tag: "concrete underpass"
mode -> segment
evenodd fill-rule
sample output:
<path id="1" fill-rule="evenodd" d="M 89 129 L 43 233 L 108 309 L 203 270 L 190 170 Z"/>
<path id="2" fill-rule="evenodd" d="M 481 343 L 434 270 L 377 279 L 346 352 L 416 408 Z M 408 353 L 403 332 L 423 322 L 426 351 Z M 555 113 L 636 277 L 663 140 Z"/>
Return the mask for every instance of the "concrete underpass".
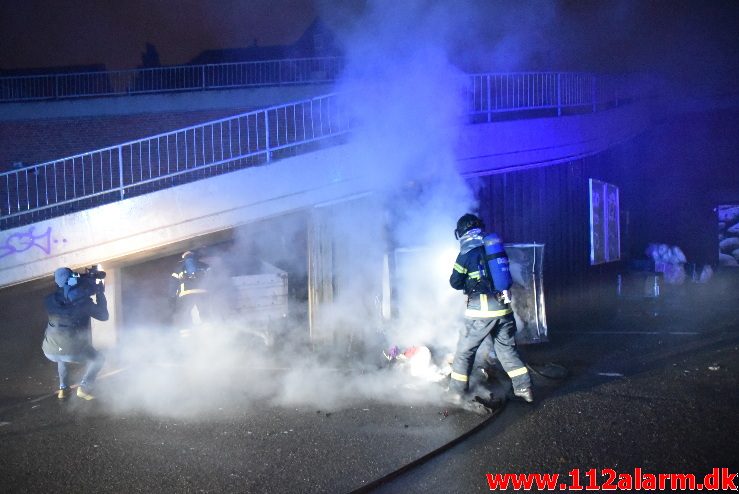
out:
<path id="1" fill-rule="evenodd" d="M 422 247 L 388 234 L 388 224 L 399 219 L 376 172 L 364 166 L 366 149 L 349 135 L 295 155 L 0 232 L 1 374 L 4 380 L 0 396 L 1 486 L 9 491 L 123 492 L 131 490 L 237 492 L 372 492 L 485 491 L 488 471 L 568 473 L 574 467 L 667 470 L 707 473 L 712 466 L 736 469 L 736 435 L 729 433 L 736 418 L 737 313 L 727 294 L 735 293 L 735 277 L 721 273 L 708 291 L 692 284 L 664 295 L 659 318 L 640 305 L 619 306 L 608 320 L 593 315 L 622 301 L 602 298 L 603 308 L 585 303 L 613 290 L 614 268 L 586 265 L 586 213 L 578 194 L 590 174 L 604 173 L 623 149 L 655 125 L 647 105 L 637 102 L 599 111 L 475 123 L 456 128 L 455 174 L 492 203 L 502 183 L 515 190 L 507 233 L 517 241 L 546 241 L 548 270 L 554 301 L 570 299 L 587 317 L 560 303 L 551 308 L 559 314 L 547 344 L 522 345 L 523 356 L 537 369 L 552 361 L 570 371 L 566 380 L 534 376 L 538 401 L 532 406 L 506 400 L 489 418 L 450 408 L 439 401 L 441 385 L 411 379 L 403 370 L 384 367 L 382 329 L 395 325 L 400 286 L 394 264 L 397 249 Z M 225 278 L 278 271 L 287 277 L 287 310 L 276 331 L 277 344 L 266 344 L 251 332 L 244 337 L 207 333 L 184 340 L 171 331 L 165 286 L 183 250 L 199 249 Z M 39 351 L 46 319 L 40 299 L 54 287 L 51 274 L 60 265 L 80 269 L 93 264 L 105 269 L 111 321 L 93 324 L 94 343 L 109 356 L 100 378 L 97 402 L 57 402 L 55 368 Z M 410 181 L 401 187 L 401 203 L 422 204 L 427 185 Z M 552 195 L 528 193 L 529 183 L 546 184 Z M 500 398 L 508 399 L 505 379 L 490 384 Z M 698 299 L 710 316 L 690 311 L 687 304 Z M 459 299 L 432 299 L 430 306 L 459 303 Z M 353 319 L 331 309 L 337 305 L 351 308 Z M 438 226 L 451 235 L 453 224 Z"/>

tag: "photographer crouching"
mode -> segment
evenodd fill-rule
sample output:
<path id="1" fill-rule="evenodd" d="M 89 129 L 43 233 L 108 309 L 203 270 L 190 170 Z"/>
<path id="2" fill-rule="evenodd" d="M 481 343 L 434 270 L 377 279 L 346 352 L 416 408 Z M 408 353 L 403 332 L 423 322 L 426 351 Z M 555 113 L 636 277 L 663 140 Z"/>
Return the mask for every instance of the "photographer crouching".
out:
<path id="1" fill-rule="evenodd" d="M 105 358 L 92 346 L 91 317 L 104 322 L 109 316 L 103 281 L 106 272 L 91 268 L 82 273 L 76 273 L 66 267 L 55 270 L 54 278 L 58 287 L 56 291 L 46 296 L 44 302 L 48 317 L 48 322 L 42 347 L 44 354 L 49 360 L 57 363 L 59 378 L 58 399 L 65 399 L 71 395 L 71 389 L 69 383 L 69 364 L 86 364 L 86 369 L 75 394 L 82 399 L 91 400 L 95 398 L 92 391 L 96 377 L 103 365 Z"/>

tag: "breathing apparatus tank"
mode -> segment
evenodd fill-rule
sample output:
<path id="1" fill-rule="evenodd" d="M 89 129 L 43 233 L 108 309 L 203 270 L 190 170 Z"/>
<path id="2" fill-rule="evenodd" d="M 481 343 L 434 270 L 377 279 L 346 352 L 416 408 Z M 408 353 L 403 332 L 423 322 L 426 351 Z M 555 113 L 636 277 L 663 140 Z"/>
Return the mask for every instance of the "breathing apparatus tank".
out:
<path id="1" fill-rule="evenodd" d="M 195 253 L 191 251 L 186 251 L 182 256 L 182 268 L 186 277 L 190 278 L 194 278 L 198 273 L 200 266 L 200 264 Z"/>
<path id="2" fill-rule="evenodd" d="M 483 239 L 486 262 L 496 291 L 501 291 L 508 290 L 512 284 L 512 279 L 509 267 L 509 260 L 500 237 L 494 233 L 489 233 Z"/>

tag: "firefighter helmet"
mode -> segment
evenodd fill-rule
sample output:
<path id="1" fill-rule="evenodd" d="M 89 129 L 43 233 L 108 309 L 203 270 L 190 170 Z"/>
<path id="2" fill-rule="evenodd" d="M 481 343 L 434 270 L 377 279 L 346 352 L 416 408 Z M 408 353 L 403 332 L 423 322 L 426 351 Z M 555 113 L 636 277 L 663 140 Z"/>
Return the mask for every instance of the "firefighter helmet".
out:
<path id="1" fill-rule="evenodd" d="M 457 226 L 455 230 L 455 238 L 459 239 L 461 237 L 470 230 L 475 228 L 484 229 L 484 224 L 482 220 L 478 217 L 472 214 L 468 213 L 459 218 L 457 222 Z"/>

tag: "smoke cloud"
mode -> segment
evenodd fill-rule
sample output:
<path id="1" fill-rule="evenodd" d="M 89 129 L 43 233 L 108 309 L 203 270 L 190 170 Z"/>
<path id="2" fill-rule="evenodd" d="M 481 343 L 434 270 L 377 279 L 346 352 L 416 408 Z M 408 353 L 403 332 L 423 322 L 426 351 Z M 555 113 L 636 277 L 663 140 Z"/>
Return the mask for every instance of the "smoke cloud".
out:
<path id="1" fill-rule="evenodd" d="M 288 218 L 274 219 L 237 231 L 230 246 L 209 262 L 225 273 L 265 264 L 289 274 L 290 304 L 310 304 L 310 329 L 304 319 L 287 314 L 279 331 L 265 331 L 264 323 L 249 321 L 248 314 L 232 314 L 224 307 L 217 322 L 206 325 L 205 330 L 171 346 L 172 334 L 156 342 L 131 336 L 121 359 L 152 364 L 130 366 L 127 389 L 149 388 L 148 400 L 133 392 L 130 403 L 121 392 L 115 402 L 118 410 L 141 409 L 160 414 L 197 414 L 210 409 L 224 397 L 248 393 L 248 399 L 284 406 L 313 406 L 324 410 L 343 407 L 369 399 L 397 403 L 425 403 L 438 401 L 440 368 L 453 350 L 465 300 L 447 284 L 458 246 L 452 233 L 458 217 L 477 208 L 472 189 L 457 172 L 454 151 L 464 119 L 464 75 L 451 60 L 449 53 L 460 45 L 460 35 L 476 13 L 458 5 L 420 1 L 388 2 L 378 1 L 344 13 L 337 30 L 346 55 L 347 67 L 337 89 L 356 129 L 350 137 L 351 163 L 374 192 L 367 196 L 321 207 Z M 381 352 L 391 347 L 428 346 L 433 360 L 421 370 L 408 366 L 390 369 Z M 234 287 L 223 276 L 213 288 L 214 299 L 228 300 Z"/>
<path id="2" fill-rule="evenodd" d="M 381 351 L 392 347 L 428 346 L 438 366 L 453 351 L 465 298 L 447 285 L 458 246 L 452 233 L 457 217 L 477 209 L 472 183 L 458 175 L 454 151 L 465 122 L 465 73 L 480 71 L 535 70 L 595 70 L 604 68 L 604 60 L 618 60 L 613 70 L 640 69 L 650 57 L 649 46 L 641 46 L 643 26 L 656 13 L 623 1 L 595 7 L 535 2 L 443 2 L 416 0 L 398 2 L 328 2 L 319 13 L 336 33 L 345 55 L 346 68 L 336 88 L 355 129 L 346 148 L 352 149 L 350 164 L 374 192 L 360 198 L 317 207 L 288 218 L 274 218 L 236 230 L 228 248 L 214 249 L 206 259 L 211 265 L 211 291 L 216 317 L 186 339 L 147 326 L 130 334 L 117 357 L 129 364 L 124 389 L 115 395 L 116 410 L 142 409 L 160 414 L 199 414 L 246 392 L 246 401 L 288 406 L 343 407 L 365 399 L 424 402 L 438 399 L 439 386 L 388 368 Z M 281 319 L 265 322 L 247 311 L 234 311 L 235 276 L 261 276 L 262 289 L 248 295 L 278 293 L 280 272 L 287 276 L 289 307 Z"/>

